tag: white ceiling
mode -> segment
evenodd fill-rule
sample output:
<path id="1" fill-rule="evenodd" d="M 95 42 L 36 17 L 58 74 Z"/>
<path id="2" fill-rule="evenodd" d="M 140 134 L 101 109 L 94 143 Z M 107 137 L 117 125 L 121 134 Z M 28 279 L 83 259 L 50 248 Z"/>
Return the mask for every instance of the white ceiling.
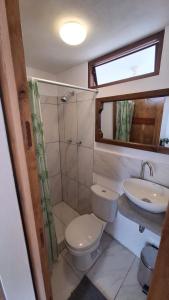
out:
<path id="1" fill-rule="evenodd" d="M 92 59 L 100 55 L 104 54 L 157 31 L 169 24 L 169 0 L 20 0 L 21 20 L 22 24 L 23 36 L 27 66 L 37 68 L 54 74 L 65 70 L 75 65 Z M 88 35 L 86 40 L 81 46 L 72 47 L 65 44 L 61 41 L 58 32 L 58 27 L 64 20 L 81 20 L 88 26 Z"/>

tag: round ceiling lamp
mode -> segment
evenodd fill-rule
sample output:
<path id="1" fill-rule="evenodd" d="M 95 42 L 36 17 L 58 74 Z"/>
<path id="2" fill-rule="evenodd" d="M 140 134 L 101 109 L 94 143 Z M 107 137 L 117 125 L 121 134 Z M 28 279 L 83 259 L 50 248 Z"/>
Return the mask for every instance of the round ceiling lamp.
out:
<path id="1" fill-rule="evenodd" d="M 84 42 L 85 38 L 86 38 L 87 32 L 86 28 L 82 24 L 75 22 L 67 22 L 62 25 L 59 31 L 60 36 L 61 38 L 66 44 L 74 46 L 78 45 Z"/>

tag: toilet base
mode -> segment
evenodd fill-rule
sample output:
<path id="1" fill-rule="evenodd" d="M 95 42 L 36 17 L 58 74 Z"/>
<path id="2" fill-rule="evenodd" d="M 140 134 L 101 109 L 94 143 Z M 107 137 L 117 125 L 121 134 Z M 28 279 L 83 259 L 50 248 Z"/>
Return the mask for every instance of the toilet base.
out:
<path id="1" fill-rule="evenodd" d="M 97 249 L 90 253 L 82 255 L 83 256 L 76 256 L 72 254 L 71 253 L 72 258 L 72 262 L 73 264 L 79 271 L 83 271 L 84 272 L 88 270 L 95 262 L 100 255 L 100 250 L 98 247 Z"/>

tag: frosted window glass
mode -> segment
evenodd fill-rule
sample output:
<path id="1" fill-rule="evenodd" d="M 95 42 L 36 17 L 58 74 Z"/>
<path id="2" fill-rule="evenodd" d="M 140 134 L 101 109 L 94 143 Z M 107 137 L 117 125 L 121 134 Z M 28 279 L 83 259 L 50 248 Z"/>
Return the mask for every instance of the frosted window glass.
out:
<path id="1" fill-rule="evenodd" d="M 155 45 L 135 53 L 126 56 L 99 66 L 95 67 L 98 85 L 120 80 L 153 72 L 154 72 L 155 64 Z"/>

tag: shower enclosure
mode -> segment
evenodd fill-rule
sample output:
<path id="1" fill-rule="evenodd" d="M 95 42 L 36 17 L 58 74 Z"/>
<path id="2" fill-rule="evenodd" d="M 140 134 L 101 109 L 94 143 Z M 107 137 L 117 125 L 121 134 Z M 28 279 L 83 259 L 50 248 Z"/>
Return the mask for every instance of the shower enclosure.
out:
<path id="1" fill-rule="evenodd" d="M 53 207 L 62 201 L 66 203 L 80 214 L 89 213 L 91 212 L 91 194 L 90 187 L 93 181 L 93 159 L 94 137 L 94 118 L 95 92 L 87 91 L 58 86 L 57 95 L 53 97 L 45 95 L 40 95 L 40 104 L 44 131 L 45 147 L 45 152 L 47 164 L 49 186 L 52 205 Z"/>

